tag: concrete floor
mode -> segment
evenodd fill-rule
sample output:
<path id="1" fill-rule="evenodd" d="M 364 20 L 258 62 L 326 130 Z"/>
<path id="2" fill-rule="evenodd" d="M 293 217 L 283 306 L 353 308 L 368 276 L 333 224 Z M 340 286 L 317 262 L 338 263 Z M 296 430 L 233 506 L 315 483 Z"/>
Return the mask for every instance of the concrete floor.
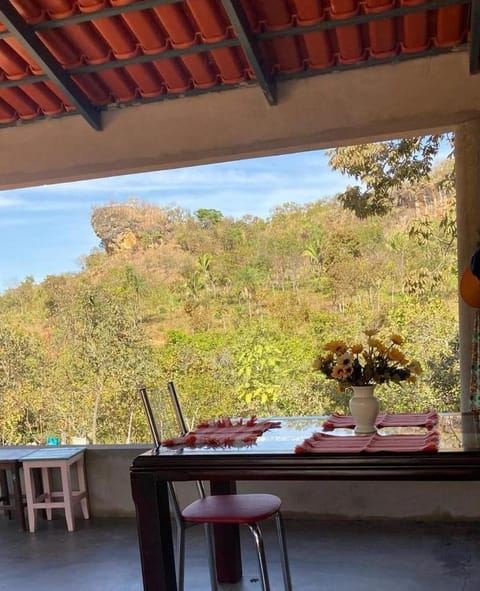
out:
<path id="1" fill-rule="evenodd" d="M 286 520 L 286 525 L 294 591 L 478 591 L 480 587 L 480 524 L 466 523 L 365 522 Z M 77 532 L 67 533 L 62 517 L 50 522 L 40 521 L 39 530 L 34 534 L 18 532 L 15 524 L 0 515 L 0 591 L 50 591 L 68 589 L 79 591 L 142 591 L 141 576 L 134 520 L 93 519 L 86 522 L 79 519 Z M 186 591 L 208 591 L 208 579 L 201 528 L 193 528 L 187 531 L 187 552 Z M 241 543 L 244 550 L 244 578 L 242 584 L 222 586 L 222 591 L 256 591 L 260 589 L 256 558 L 246 529 Z M 265 529 L 267 558 L 273 591 L 283 591 L 274 529 L 270 526 Z"/>

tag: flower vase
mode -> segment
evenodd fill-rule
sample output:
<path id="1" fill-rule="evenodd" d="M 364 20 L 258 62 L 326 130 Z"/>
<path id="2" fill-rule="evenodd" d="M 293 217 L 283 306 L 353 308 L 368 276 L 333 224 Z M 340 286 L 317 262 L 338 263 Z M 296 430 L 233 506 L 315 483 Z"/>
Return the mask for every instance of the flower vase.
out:
<path id="1" fill-rule="evenodd" d="M 379 407 L 379 401 L 374 395 L 375 384 L 370 385 L 356 386 L 351 386 L 353 395 L 349 402 L 349 408 L 355 424 L 355 434 L 368 434 L 376 432 L 376 423 Z"/>

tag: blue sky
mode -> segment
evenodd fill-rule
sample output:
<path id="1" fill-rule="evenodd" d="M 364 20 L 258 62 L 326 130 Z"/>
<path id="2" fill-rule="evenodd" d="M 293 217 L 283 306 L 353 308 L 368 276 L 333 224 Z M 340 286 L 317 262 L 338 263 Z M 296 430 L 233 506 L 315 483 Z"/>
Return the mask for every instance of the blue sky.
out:
<path id="1" fill-rule="evenodd" d="M 91 180 L 0 192 L 0 252 L 4 253 L 0 261 L 0 292 L 16 285 L 31 274 L 38 283 L 48 275 L 80 271 L 80 259 L 100 244 L 90 225 L 92 207 L 135 198 L 160 206 L 179 206 L 193 212 L 200 208 L 216 208 L 227 216 L 238 218 L 246 214 L 268 217 L 274 207 L 289 202 L 303 204 L 336 194 L 348 184 L 348 178 L 330 170 L 324 150 L 264 158 Z"/>

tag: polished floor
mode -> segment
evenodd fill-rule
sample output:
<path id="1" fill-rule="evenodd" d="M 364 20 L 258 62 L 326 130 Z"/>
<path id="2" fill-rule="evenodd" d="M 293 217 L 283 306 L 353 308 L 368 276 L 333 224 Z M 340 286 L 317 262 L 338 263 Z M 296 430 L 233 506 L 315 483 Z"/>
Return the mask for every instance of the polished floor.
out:
<path id="1" fill-rule="evenodd" d="M 464 523 L 366 522 L 287 520 L 286 525 L 294 591 L 478 591 L 480 587 L 480 524 Z M 93 519 L 87 522 L 79 520 L 77 532 L 68 533 L 61 517 L 50 522 L 41 521 L 35 534 L 18 532 L 15 524 L 0 515 L 0 591 L 51 591 L 69 589 L 77 591 L 142 591 L 142 585 L 134 520 Z M 208 591 L 208 578 L 201 528 L 193 528 L 187 532 L 187 570 L 185 591 Z M 242 583 L 222 586 L 222 591 L 260 591 L 256 560 L 248 531 L 245 529 L 242 545 L 244 552 L 244 577 Z M 265 532 L 272 591 L 282 591 L 282 581 L 274 529 L 269 526 Z"/>

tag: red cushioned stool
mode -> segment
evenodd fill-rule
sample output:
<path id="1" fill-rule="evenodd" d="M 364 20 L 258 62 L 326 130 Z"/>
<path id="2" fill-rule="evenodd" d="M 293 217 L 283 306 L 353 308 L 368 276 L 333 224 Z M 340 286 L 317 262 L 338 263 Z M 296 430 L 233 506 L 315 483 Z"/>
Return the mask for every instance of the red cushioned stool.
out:
<path id="1" fill-rule="evenodd" d="M 203 523 L 205 529 L 211 587 L 212 591 L 217 591 L 218 587 L 217 583 L 212 526 L 216 524 L 246 525 L 254 537 L 259 565 L 262 591 L 270 591 L 269 581 L 262 532 L 258 522 L 275 516 L 281 555 L 282 571 L 285 591 L 291 591 L 292 588 L 282 516 L 280 512 L 281 500 L 276 496 L 269 494 L 231 494 L 207 496 L 202 481 L 196 482 L 200 498 L 189 505 L 182 510 L 178 502 L 173 483 L 168 483 L 170 501 L 176 524 L 177 541 L 176 550 L 177 583 L 178 591 L 184 591 L 185 534 L 187 527 Z M 150 429 L 156 446 L 160 448 L 161 438 L 158 426 L 159 420 L 154 411 L 159 408 L 158 400 L 152 401 L 146 388 L 142 386 L 139 390 L 145 409 Z M 187 427 L 173 382 L 168 382 L 168 389 L 182 436 L 189 431 Z"/>

